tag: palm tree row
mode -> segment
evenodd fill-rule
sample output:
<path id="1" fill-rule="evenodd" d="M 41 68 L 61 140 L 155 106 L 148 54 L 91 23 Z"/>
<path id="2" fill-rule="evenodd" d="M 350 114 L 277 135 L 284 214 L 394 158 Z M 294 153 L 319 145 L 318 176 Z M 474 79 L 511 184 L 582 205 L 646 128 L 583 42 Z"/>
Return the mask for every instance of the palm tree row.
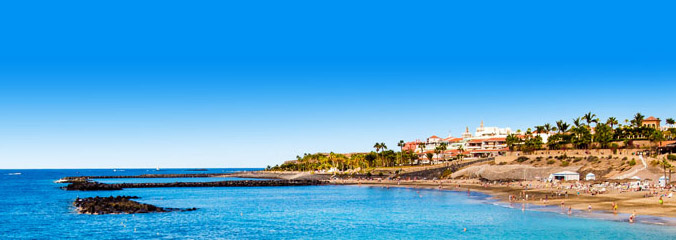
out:
<path id="1" fill-rule="evenodd" d="M 530 151 L 542 149 L 541 138 L 537 139 L 543 134 L 548 134 L 547 145 L 547 149 L 561 149 L 565 150 L 568 146 L 579 149 L 589 149 L 593 147 L 604 148 L 618 148 L 619 145 L 612 142 L 619 141 L 623 141 L 625 146 L 631 145 L 632 140 L 645 139 L 655 143 L 676 137 L 676 129 L 673 128 L 674 121 L 671 117 L 665 121 L 672 127 L 667 131 L 663 131 L 651 127 L 643 126 L 645 116 L 640 113 L 635 114 L 632 120 L 624 119 L 625 125 L 619 124 L 618 118 L 610 117 L 605 121 L 601 121 L 593 112 L 589 112 L 580 117 L 572 119 L 572 125 L 562 120 L 556 121 L 555 126 L 548 123 L 539 126 L 535 126 L 535 132 L 531 132 L 530 129 L 522 136 L 512 135 L 508 136 L 506 140 L 508 147 L 512 150 L 517 150 Z"/>

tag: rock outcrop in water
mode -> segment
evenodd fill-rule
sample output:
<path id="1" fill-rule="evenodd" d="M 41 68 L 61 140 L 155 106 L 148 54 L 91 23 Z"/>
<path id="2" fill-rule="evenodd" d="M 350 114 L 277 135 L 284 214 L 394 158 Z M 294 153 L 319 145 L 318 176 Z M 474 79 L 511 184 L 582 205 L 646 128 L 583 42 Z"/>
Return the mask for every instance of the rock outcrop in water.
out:
<path id="1" fill-rule="evenodd" d="M 80 181 L 71 183 L 63 188 L 69 190 L 91 191 L 94 190 L 120 190 L 126 188 L 149 188 L 172 187 L 256 187 L 279 186 L 299 186 L 320 185 L 325 184 L 325 182 L 316 180 L 244 180 L 240 181 L 229 181 L 207 182 L 184 182 L 162 183 L 126 183 L 106 184 L 93 181 Z"/>
<path id="2" fill-rule="evenodd" d="M 77 207 L 78 212 L 82 214 L 128 214 L 143 213 L 160 212 L 183 211 L 193 211 L 197 208 L 180 209 L 172 208 L 163 208 L 148 204 L 140 203 L 130 199 L 139 199 L 135 196 L 119 196 L 115 197 L 109 196 L 111 197 L 101 197 L 77 198 L 72 204 Z"/>

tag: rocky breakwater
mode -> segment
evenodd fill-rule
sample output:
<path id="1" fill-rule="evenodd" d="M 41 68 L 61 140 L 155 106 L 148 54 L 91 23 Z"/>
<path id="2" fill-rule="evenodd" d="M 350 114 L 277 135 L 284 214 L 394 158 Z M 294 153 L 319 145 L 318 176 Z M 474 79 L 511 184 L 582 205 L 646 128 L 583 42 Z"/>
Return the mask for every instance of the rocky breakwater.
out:
<path id="1" fill-rule="evenodd" d="M 126 188 L 151 188 L 174 187 L 256 187 L 279 186 L 305 186 L 326 184 L 326 181 L 314 180 L 244 180 L 240 181 L 228 181 L 206 182 L 184 182 L 162 183 L 126 183 L 106 184 L 93 181 L 80 181 L 71 183 L 64 187 L 63 188 L 67 190 L 78 190 L 82 191 L 103 190 L 120 190 Z"/>
<path id="2" fill-rule="evenodd" d="M 143 213 L 160 212 L 183 211 L 193 211 L 197 208 L 180 209 L 174 208 L 163 208 L 148 204 L 140 203 L 130 199 L 139 199 L 135 196 L 119 196 L 115 197 L 112 196 L 108 197 L 77 198 L 72 204 L 77 208 L 78 213 L 85 214 L 93 214 L 97 215 L 104 214 L 130 214 Z"/>
<path id="3" fill-rule="evenodd" d="M 77 176 L 65 177 L 58 180 L 55 182 L 62 183 L 67 183 L 84 181 L 90 179 L 113 179 L 136 178 L 197 178 L 216 177 L 220 177 L 227 176 L 230 174 L 216 173 L 203 173 L 199 174 L 153 174 L 131 175 L 107 176 Z"/>

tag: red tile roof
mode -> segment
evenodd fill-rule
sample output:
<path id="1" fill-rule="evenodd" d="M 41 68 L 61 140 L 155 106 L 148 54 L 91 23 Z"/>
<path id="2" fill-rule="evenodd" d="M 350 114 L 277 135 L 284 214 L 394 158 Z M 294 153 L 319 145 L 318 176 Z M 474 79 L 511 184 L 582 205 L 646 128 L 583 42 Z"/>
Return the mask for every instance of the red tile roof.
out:
<path id="1" fill-rule="evenodd" d="M 444 141 L 451 142 L 458 142 L 462 140 L 462 138 L 459 138 L 450 137 L 443 139 Z"/>
<path id="2" fill-rule="evenodd" d="M 655 121 L 660 120 L 654 117 L 655 116 L 651 116 L 643 120 L 646 121 Z"/>
<path id="3" fill-rule="evenodd" d="M 432 136 L 428 138 L 432 139 L 435 138 L 440 138 L 435 135 Z"/>

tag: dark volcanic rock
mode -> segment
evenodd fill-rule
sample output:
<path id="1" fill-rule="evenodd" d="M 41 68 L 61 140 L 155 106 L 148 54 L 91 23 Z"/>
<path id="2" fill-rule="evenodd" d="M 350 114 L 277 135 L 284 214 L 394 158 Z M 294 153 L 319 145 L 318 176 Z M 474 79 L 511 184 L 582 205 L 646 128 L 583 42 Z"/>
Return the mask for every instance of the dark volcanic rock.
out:
<path id="1" fill-rule="evenodd" d="M 130 199 L 136 199 L 139 197 L 131 196 L 119 196 L 115 197 L 109 196 L 111 197 L 101 197 L 77 198 L 72 204 L 77 207 L 79 213 L 84 214 L 121 214 L 144 213 L 159 212 L 182 211 L 193 211 L 197 208 L 182 209 L 166 208 L 157 207 L 153 205 L 140 203 Z"/>
<path id="2" fill-rule="evenodd" d="M 74 176 L 61 178 L 62 182 L 80 181 L 83 179 L 111 179 L 134 178 L 197 178 L 212 177 L 227 176 L 227 173 L 196 173 L 192 174 L 153 174 L 131 175 L 109 176 Z M 185 171 L 191 171 L 190 169 Z"/>
<path id="3" fill-rule="evenodd" d="M 298 186 L 321 185 L 326 183 L 324 181 L 314 180 L 244 180 L 240 181 L 229 181 L 207 182 L 185 182 L 163 183 L 127 183 L 105 184 L 92 181 L 80 182 L 75 182 L 68 185 L 63 189 L 70 190 L 90 191 L 93 190 L 120 190 L 124 188 L 148 188 L 171 187 L 254 187 L 277 186 Z"/>

